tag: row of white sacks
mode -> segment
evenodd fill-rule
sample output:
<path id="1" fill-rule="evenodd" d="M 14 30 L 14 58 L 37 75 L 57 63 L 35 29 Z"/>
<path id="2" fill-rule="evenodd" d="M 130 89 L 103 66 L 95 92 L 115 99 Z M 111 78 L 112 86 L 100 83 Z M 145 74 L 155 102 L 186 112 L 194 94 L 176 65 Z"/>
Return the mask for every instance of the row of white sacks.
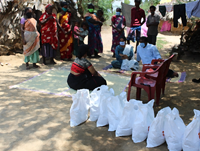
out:
<path id="1" fill-rule="evenodd" d="M 73 102 L 70 111 L 70 127 L 76 126 L 84 122 L 88 119 L 88 112 L 90 108 L 90 121 L 97 121 L 97 127 L 109 125 L 108 131 L 115 131 L 116 137 L 123 136 L 128 136 L 132 135 L 132 139 L 134 143 L 138 143 L 147 140 L 147 147 L 149 148 L 156 147 L 166 142 L 170 151 L 181 151 L 183 148 L 183 151 L 200 151 L 200 111 L 194 110 L 195 115 L 192 122 L 186 127 L 183 121 L 179 115 L 179 112 L 175 107 L 172 111 L 170 107 L 165 107 L 158 112 L 156 117 L 154 117 L 154 110 L 153 108 L 154 100 L 149 101 L 147 104 L 144 104 L 140 101 L 132 99 L 128 102 L 126 98 L 126 92 L 122 92 L 119 96 L 114 96 L 114 91 L 106 86 L 102 86 L 97 88 L 90 93 L 89 94 L 89 90 L 85 89 L 78 90 L 72 97 Z"/>

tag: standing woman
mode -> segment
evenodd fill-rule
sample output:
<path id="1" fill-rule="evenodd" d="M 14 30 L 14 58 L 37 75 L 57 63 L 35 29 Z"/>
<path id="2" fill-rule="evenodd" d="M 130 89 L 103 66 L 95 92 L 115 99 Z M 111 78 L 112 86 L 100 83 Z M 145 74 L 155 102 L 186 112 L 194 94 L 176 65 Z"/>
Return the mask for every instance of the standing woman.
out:
<path id="1" fill-rule="evenodd" d="M 124 29 L 126 26 L 126 22 L 125 17 L 121 15 L 121 10 L 122 9 L 118 8 L 116 10 L 116 15 L 112 16 L 112 20 L 111 18 L 112 24 L 112 33 L 113 37 L 111 51 L 113 52 L 113 56 L 111 57 L 115 57 L 115 50 L 118 45 L 119 45 L 120 39 L 121 38 L 125 37 L 124 30 Z"/>
<path id="2" fill-rule="evenodd" d="M 51 6 L 50 4 L 45 7 L 45 13 L 43 13 L 39 20 L 40 20 L 41 26 L 41 32 L 42 48 L 41 53 L 43 58 L 43 62 L 46 66 L 46 58 L 50 58 L 50 63 L 52 64 L 56 64 L 56 61 L 55 63 L 54 59 L 56 55 L 56 51 L 58 46 L 57 27 L 57 23 L 56 16 L 53 12 L 52 14 L 52 4 Z"/>
<path id="3" fill-rule="evenodd" d="M 61 58 L 62 60 L 66 59 L 66 60 L 70 61 L 72 57 L 73 47 L 73 38 L 72 31 L 70 23 L 71 14 L 68 10 L 67 8 L 67 4 L 68 3 L 64 2 L 62 4 L 62 10 L 59 14 L 58 12 L 57 18 L 59 23 L 61 27 L 64 31 L 65 32 L 59 31 L 60 50 Z"/>
<path id="4" fill-rule="evenodd" d="M 37 30 L 37 22 L 33 17 L 33 13 L 31 8 L 26 8 L 24 14 L 25 14 L 25 18 L 22 18 L 21 22 L 22 26 L 22 33 L 23 49 L 23 53 L 25 56 L 26 69 L 30 69 L 29 64 L 29 62 L 33 63 L 33 67 L 36 68 L 40 67 L 35 63 L 39 62 L 39 53 L 38 49 L 40 48 L 40 42 L 39 37 L 40 35 Z M 22 24 L 23 22 L 24 20 L 24 24 Z"/>
<path id="5" fill-rule="evenodd" d="M 89 57 L 91 57 L 91 55 L 94 55 L 95 59 L 96 58 L 102 57 L 98 55 L 98 53 L 102 53 L 103 51 L 103 46 L 101 36 L 101 26 L 103 25 L 101 21 L 99 20 L 94 12 L 94 6 L 91 4 L 89 4 L 88 7 L 88 13 L 86 13 L 84 17 L 87 22 L 89 26 L 88 42 L 89 48 L 90 49 L 89 52 Z"/>

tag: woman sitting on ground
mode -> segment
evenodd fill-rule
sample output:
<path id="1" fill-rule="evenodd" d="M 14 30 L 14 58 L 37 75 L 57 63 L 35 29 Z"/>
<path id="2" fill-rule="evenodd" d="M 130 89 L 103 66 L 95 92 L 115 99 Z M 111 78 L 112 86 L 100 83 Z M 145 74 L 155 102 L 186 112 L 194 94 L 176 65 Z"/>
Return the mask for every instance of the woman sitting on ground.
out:
<path id="1" fill-rule="evenodd" d="M 95 69 L 92 65 L 86 58 L 89 50 L 89 47 L 90 46 L 82 44 L 84 45 L 80 45 L 78 50 L 77 57 L 72 64 L 71 68 L 71 72 L 68 77 L 67 82 L 70 88 L 74 89 L 75 90 L 82 89 L 86 89 L 93 90 L 98 87 L 102 85 L 107 85 L 106 81 Z"/>
<path id="2" fill-rule="evenodd" d="M 139 66 L 138 62 L 135 60 L 134 59 L 133 50 L 133 46 L 126 44 L 126 39 L 127 38 L 124 37 L 120 38 L 120 40 L 119 44 L 116 48 L 115 50 L 115 54 L 116 60 L 112 61 L 111 63 L 114 69 L 115 68 L 116 68 L 124 70 L 138 70 Z"/>

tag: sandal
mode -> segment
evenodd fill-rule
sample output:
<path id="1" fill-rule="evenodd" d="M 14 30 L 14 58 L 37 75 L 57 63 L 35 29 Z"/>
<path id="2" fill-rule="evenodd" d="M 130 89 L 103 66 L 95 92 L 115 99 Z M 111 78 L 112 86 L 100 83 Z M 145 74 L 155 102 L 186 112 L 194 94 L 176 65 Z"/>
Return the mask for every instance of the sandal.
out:
<path id="1" fill-rule="evenodd" d="M 193 79 L 191 80 L 195 83 L 200 83 L 200 78 L 198 79 Z"/>

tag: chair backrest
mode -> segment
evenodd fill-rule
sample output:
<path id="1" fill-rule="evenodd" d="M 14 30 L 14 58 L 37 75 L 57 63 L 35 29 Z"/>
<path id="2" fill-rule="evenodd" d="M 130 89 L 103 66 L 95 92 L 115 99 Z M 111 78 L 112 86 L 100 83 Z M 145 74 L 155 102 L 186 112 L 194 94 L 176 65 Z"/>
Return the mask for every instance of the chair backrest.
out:
<path id="1" fill-rule="evenodd" d="M 165 61 L 161 63 L 161 64 L 156 70 L 157 73 L 158 71 L 158 75 L 156 81 L 158 84 L 162 83 L 163 78 L 166 76 L 165 73 L 167 65 L 167 60 L 165 60 Z"/>
<path id="2" fill-rule="evenodd" d="M 166 80 L 166 76 L 167 74 L 172 60 L 175 56 L 175 54 L 172 55 L 166 60 L 167 64 L 166 62 L 166 67 L 164 75 L 163 79 L 164 77 Z"/>

